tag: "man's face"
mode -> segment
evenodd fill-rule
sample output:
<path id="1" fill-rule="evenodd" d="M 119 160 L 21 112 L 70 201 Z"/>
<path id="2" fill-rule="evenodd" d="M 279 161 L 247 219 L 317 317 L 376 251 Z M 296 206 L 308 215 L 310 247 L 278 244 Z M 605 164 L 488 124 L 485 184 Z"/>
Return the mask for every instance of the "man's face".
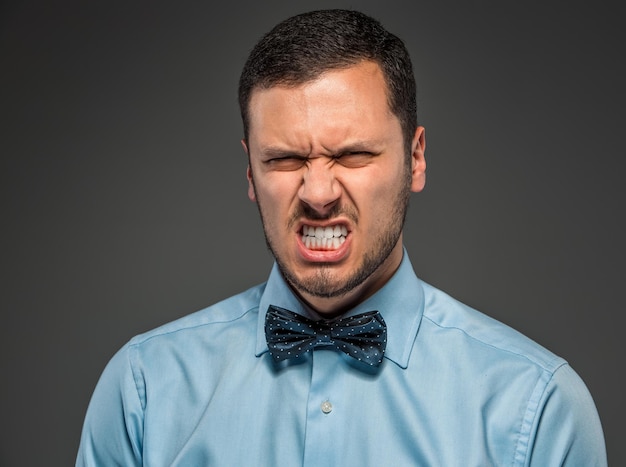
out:
<path id="1" fill-rule="evenodd" d="M 384 78 L 378 64 L 363 62 L 349 68 L 326 72 L 316 80 L 296 86 L 280 86 L 254 90 L 249 107 L 250 123 L 249 140 L 243 144 L 249 156 L 249 198 L 258 203 L 267 242 L 286 280 L 308 303 L 322 313 L 335 314 L 370 295 L 386 282 L 398 266 L 402 256 L 401 233 L 410 191 L 420 191 L 424 184 L 424 128 L 418 128 L 411 146 L 411 156 L 408 162 L 399 119 L 389 110 Z"/>

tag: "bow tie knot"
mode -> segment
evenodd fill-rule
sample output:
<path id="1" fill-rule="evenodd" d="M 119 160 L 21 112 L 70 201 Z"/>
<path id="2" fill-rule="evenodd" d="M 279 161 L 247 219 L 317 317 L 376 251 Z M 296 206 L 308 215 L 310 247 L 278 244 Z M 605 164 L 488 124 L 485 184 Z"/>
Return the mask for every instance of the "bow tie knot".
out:
<path id="1" fill-rule="evenodd" d="M 317 347 L 333 348 L 369 365 L 377 366 L 381 363 L 386 344 L 386 325 L 379 312 L 373 311 L 334 320 L 321 320 L 315 321 L 288 310 L 271 305 L 268 310 L 265 323 L 266 338 L 270 353 L 275 361 L 279 362 L 287 359 L 298 358 Z"/>

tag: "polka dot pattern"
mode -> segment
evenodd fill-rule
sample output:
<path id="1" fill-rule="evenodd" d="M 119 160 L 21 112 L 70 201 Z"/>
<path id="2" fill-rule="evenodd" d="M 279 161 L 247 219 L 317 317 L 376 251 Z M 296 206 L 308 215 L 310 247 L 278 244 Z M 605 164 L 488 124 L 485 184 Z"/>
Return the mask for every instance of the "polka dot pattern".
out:
<path id="1" fill-rule="evenodd" d="M 266 317 L 265 326 L 265 333 L 270 353 L 275 361 L 279 362 L 287 359 L 298 358 L 318 347 L 333 348 L 371 366 L 377 366 L 381 364 L 386 344 L 386 324 L 378 311 L 373 311 L 334 320 L 321 320 L 315 321 L 293 312 L 270 304 Z"/>

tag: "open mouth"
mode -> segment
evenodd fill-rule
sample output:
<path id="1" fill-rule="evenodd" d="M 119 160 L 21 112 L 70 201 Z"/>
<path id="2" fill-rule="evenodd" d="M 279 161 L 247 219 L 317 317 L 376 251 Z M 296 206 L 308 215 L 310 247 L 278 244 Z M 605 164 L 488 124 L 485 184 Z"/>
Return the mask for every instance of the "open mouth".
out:
<path id="1" fill-rule="evenodd" d="M 303 225 L 301 232 L 301 239 L 306 248 L 314 250 L 333 250 L 337 249 L 345 242 L 348 232 L 346 226 L 337 224 L 337 225 L 324 227 Z"/>

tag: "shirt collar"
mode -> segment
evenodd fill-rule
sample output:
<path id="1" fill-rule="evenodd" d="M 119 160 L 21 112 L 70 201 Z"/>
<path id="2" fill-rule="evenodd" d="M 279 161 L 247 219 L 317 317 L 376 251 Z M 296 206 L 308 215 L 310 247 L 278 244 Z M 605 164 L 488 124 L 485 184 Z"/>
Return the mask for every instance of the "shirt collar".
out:
<path id="1" fill-rule="evenodd" d="M 407 368 L 410 355 L 422 318 L 424 307 L 424 294 L 420 279 L 416 277 L 406 251 L 404 251 L 402 260 L 398 269 L 387 283 L 373 295 L 349 311 L 346 315 L 354 315 L 368 311 L 377 310 L 382 314 L 387 326 L 387 346 L 385 352 L 385 357 L 403 368 Z M 276 264 L 274 264 L 260 301 L 257 333 L 256 356 L 260 355 L 268 350 L 264 330 L 265 315 L 270 304 L 276 306 L 287 309 L 312 319 L 318 319 L 317 315 L 304 304 L 293 292 L 285 281 Z"/>

